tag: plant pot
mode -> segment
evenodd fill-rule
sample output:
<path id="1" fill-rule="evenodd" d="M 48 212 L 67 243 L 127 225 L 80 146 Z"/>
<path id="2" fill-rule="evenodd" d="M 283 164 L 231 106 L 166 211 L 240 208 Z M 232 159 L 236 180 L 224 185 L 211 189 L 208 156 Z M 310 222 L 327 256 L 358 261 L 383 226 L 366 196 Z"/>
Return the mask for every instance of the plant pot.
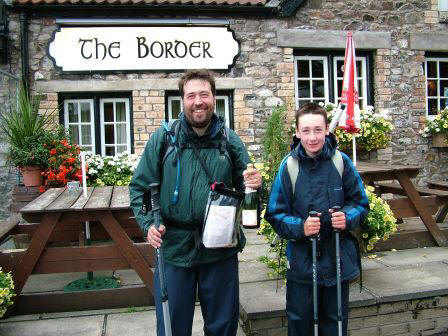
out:
<path id="1" fill-rule="evenodd" d="M 43 176 L 42 175 L 42 170 L 40 167 L 36 166 L 26 166 L 28 167 L 23 167 L 22 166 L 21 171 L 23 178 L 23 182 L 25 186 L 29 187 L 34 186 L 38 186 L 42 185 Z"/>
<path id="2" fill-rule="evenodd" d="M 432 137 L 432 141 L 433 147 L 437 147 L 441 148 L 448 147 L 448 144 L 447 144 L 445 135 L 441 134 L 433 134 Z"/>

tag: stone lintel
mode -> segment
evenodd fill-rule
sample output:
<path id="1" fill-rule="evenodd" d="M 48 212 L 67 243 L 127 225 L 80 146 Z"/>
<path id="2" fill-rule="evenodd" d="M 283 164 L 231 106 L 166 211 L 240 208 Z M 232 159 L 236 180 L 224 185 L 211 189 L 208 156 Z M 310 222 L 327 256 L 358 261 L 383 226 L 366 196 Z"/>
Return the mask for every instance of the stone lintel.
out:
<path id="1" fill-rule="evenodd" d="M 282 29 L 277 31 L 277 47 L 284 47 L 301 48 L 312 49 L 345 49 L 347 31 L 325 30 L 314 30 L 292 29 Z M 358 31 L 353 33 L 354 48 L 367 50 L 382 49 L 391 49 L 391 33 L 385 32 L 376 32 Z"/>
<path id="2" fill-rule="evenodd" d="M 106 80 L 59 80 L 44 82 L 36 82 L 35 86 L 37 91 L 46 93 L 51 92 L 73 92 L 106 91 L 122 91 L 145 90 L 176 90 L 178 89 L 177 85 L 178 79 L 128 79 L 126 80 L 118 80 L 114 81 Z M 216 89 L 238 89 L 253 88 L 253 78 L 216 78 Z"/>
<path id="3" fill-rule="evenodd" d="M 430 33 L 410 33 L 410 49 L 416 50 L 435 51 L 448 51 L 448 33 L 438 33 L 432 32 Z"/>

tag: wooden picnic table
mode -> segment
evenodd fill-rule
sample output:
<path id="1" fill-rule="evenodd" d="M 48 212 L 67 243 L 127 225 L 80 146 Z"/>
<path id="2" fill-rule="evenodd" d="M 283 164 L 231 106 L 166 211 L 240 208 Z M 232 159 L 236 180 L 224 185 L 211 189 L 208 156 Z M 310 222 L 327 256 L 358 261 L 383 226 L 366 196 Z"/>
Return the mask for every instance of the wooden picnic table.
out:
<path id="1" fill-rule="evenodd" d="M 31 233 L 31 239 L 29 247 L 24 251 L 18 252 L 10 251 L 8 255 L 2 254 L 2 261 L 8 263 L 7 268 L 12 268 L 15 287 L 15 292 L 19 296 L 27 280 L 32 273 L 38 274 L 76 272 L 84 272 L 105 270 L 134 269 L 142 280 L 148 292 L 152 297 L 153 285 L 153 275 L 151 268 L 154 264 L 154 250 L 149 244 L 142 241 L 142 233 L 136 222 L 130 207 L 128 187 L 119 186 L 109 187 L 87 187 L 87 197 L 83 197 L 82 190 L 70 191 L 64 188 L 54 188 L 48 190 L 20 210 L 23 218 L 31 224 L 24 224 L 18 231 Z M 106 243 L 86 246 L 54 246 L 53 242 L 76 241 L 83 234 L 85 221 L 89 221 L 92 225 L 92 239 L 105 239 Z M 132 237 L 140 237 L 140 242 L 133 242 Z"/>
<path id="2" fill-rule="evenodd" d="M 448 240 L 441 230 L 432 216 L 431 210 L 441 205 L 440 201 L 446 203 L 448 199 L 418 191 L 411 179 L 417 176 L 422 167 L 411 165 L 385 165 L 373 163 L 359 162 L 356 167 L 363 180 L 366 185 L 378 186 L 383 181 L 398 181 L 399 185 L 397 188 L 392 185 L 383 184 L 382 191 L 404 196 L 402 198 L 387 200 L 396 217 L 400 218 L 407 217 L 420 217 L 428 230 L 439 246 L 448 246 Z"/>

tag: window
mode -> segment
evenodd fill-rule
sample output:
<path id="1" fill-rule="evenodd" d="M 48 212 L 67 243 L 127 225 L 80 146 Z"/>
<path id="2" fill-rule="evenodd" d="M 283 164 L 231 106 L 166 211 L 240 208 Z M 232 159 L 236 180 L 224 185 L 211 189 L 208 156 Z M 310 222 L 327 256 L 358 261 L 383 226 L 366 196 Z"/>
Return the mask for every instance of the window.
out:
<path id="1" fill-rule="evenodd" d="M 59 100 L 63 102 L 63 111 L 61 111 L 61 123 L 70 131 L 73 141 L 77 144 L 81 146 L 82 150 L 89 151 L 106 156 L 113 156 L 118 153 L 125 152 L 131 153 L 132 149 L 132 135 L 131 128 L 132 122 L 131 117 L 130 94 L 103 94 L 87 93 L 83 94 L 61 95 Z"/>
<path id="2" fill-rule="evenodd" d="M 438 0 L 438 10 L 441 11 L 448 11 L 448 0 Z"/>
<path id="3" fill-rule="evenodd" d="M 230 105 L 231 99 L 231 93 L 217 92 L 216 98 L 215 109 L 216 114 L 225 118 L 225 123 L 229 128 L 233 128 L 233 117 L 231 113 Z M 167 120 L 177 119 L 180 113 L 183 112 L 183 105 L 182 100 L 180 96 L 173 93 L 167 93 L 167 99 L 166 97 L 167 105 Z"/>
<path id="4" fill-rule="evenodd" d="M 339 103 L 342 89 L 344 56 L 342 54 L 321 53 L 321 55 L 297 55 L 294 57 L 295 69 L 295 95 L 297 108 L 308 102 Z M 358 81 L 358 91 L 360 104 L 360 108 L 365 108 L 368 104 L 372 104 L 369 96 L 370 76 L 371 70 L 369 69 L 370 59 L 369 55 L 356 56 L 356 61 Z"/>
<path id="5" fill-rule="evenodd" d="M 427 57 L 425 61 L 426 89 L 426 114 L 430 119 L 439 113 L 437 111 L 444 109 L 448 104 L 448 57 Z"/>

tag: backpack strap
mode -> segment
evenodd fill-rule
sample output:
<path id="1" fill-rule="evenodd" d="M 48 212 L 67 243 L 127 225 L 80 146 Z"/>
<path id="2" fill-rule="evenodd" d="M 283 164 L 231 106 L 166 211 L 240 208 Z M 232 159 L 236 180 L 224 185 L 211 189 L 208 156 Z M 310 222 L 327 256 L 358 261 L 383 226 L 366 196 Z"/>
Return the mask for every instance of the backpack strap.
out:
<path id="1" fill-rule="evenodd" d="M 300 170 L 299 160 L 291 156 L 289 156 L 286 163 L 288 172 L 291 182 L 293 194 L 294 196 L 295 190 L 295 186 Z M 344 169 L 344 165 L 342 155 L 340 151 L 336 150 L 334 155 L 332 157 L 332 161 L 340 176 L 342 178 L 343 173 Z"/>
<path id="2" fill-rule="evenodd" d="M 165 139 L 163 143 L 160 158 L 161 156 L 161 165 L 163 165 L 168 155 L 174 150 L 175 150 L 178 144 L 178 139 L 180 128 L 180 122 L 179 118 L 174 120 L 171 120 L 167 123 L 163 121 L 162 125 L 166 131 L 165 135 Z"/>

